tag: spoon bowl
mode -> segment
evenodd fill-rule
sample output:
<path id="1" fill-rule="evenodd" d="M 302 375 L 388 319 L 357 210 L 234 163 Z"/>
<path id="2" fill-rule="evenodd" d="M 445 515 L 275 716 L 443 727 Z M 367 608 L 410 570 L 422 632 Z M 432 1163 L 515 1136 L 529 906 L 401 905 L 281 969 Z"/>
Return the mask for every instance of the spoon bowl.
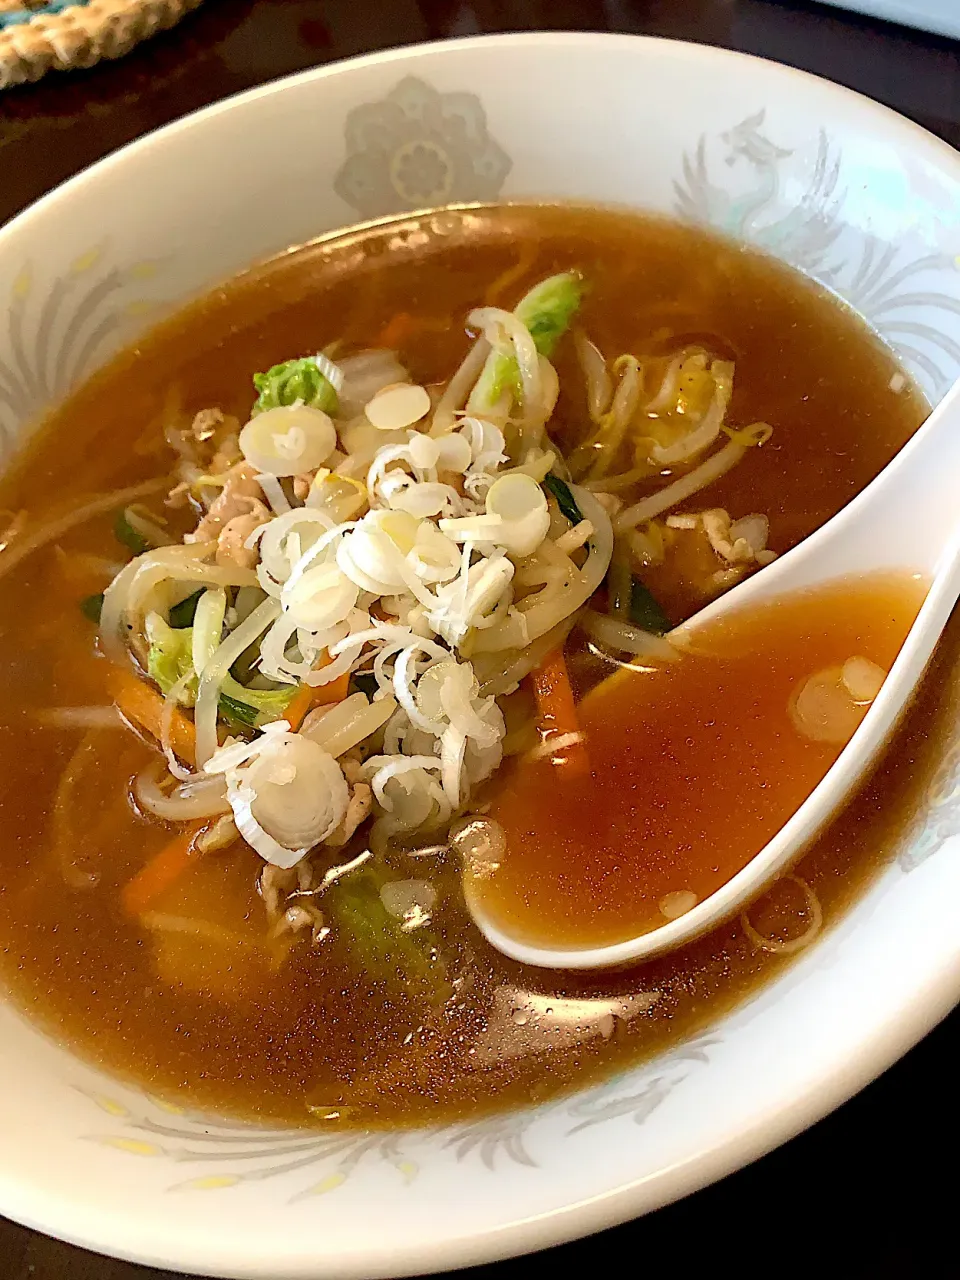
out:
<path id="1" fill-rule="evenodd" d="M 587 947 L 534 945 L 509 933 L 485 914 L 482 900 L 465 885 L 467 904 L 486 940 L 511 959 L 533 966 L 569 970 L 604 969 L 641 961 L 684 945 L 740 910 L 786 870 L 835 813 L 876 760 L 901 717 L 919 683 L 960 594 L 960 518 L 956 496 L 956 478 L 960 473 L 960 382 L 952 388 L 905 447 L 853 501 L 806 540 L 684 622 L 670 636 L 681 645 L 699 631 L 743 609 L 836 583 L 882 572 L 906 572 L 930 583 L 926 596 L 879 693 L 858 728 L 819 783 L 781 829 L 739 872 L 683 915 L 647 932 L 605 946 Z"/>

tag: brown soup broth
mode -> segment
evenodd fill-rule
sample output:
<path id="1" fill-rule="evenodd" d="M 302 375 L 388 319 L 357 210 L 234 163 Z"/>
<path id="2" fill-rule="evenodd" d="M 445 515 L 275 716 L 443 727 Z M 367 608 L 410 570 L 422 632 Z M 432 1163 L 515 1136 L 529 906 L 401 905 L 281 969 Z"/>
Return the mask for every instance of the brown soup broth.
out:
<path id="1" fill-rule="evenodd" d="M 791 718 L 791 703 L 806 677 L 858 655 L 889 671 L 926 592 L 926 580 L 904 574 L 880 575 L 839 582 L 735 613 L 695 635 L 691 649 L 673 662 L 625 668 L 611 677 L 608 665 L 584 650 L 567 660 L 587 693 L 578 704 L 584 768 L 574 753 L 524 757 L 509 764 L 492 788 L 492 813 L 507 833 L 507 853 L 495 872 L 473 878 L 473 896 L 505 932 L 543 946 L 604 946 L 664 925 L 673 895 L 683 894 L 693 905 L 719 889 L 773 838 L 838 758 L 842 744 L 805 737 Z"/>
<path id="2" fill-rule="evenodd" d="M 52 729 L 37 719 L 45 709 L 107 702 L 106 669 L 78 605 L 101 586 L 87 556 L 121 560 L 109 516 L 91 520 L 3 576 L 0 621 L 0 941 L 4 974 L 15 1000 L 60 1040 L 111 1070 L 199 1108 L 284 1122 L 432 1123 L 550 1097 L 663 1050 L 702 1028 L 777 973 L 785 959 L 764 951 L 734 922 L 680 952 L 627 973 L 581 977 L 523 970 L 489 949 L 463 914 L 453 867 L 439 874 L 444 891 L 436 926 L 454 978 L 455 996 L 434 1012 L 362 976 L 334 932 L 317 950 L 297 949 L 280 971 L 260 945 L 265 923 L 255 888 L 259 858 L 242 848 L 202 860 L 159 910 L 187 914 L 196 904 L 242 944 L 227 964 L 213 939 L 158 945 L 118 909 L 118 889 L 171 837 L 170 827 L 138 817 L 128 802 L 129 780 L 154 757 L 150 748 L 118 729 Z M 694 340 L 737 363 L 731 422 L 772 422 L 773 439 L 708 490 L 708 504 L 770 516 L 770 545 L 781 553 L 821 524 L 875 476 L 922 421 L 927 406 L 913 389 L 890 390 L 898 365 L 855 317 L 795 273 L 757 254 L 679 224 L 602 211 L 511 206 L 421 215 L 331 238 L 257 268 L 164 323 L 87 384 L 55 413 L 2 483 L 0 506 L 36 525 L 94 495 L 168 471 L 164 421 L 212 405 L 246 416 L 253 372 L 342 338 L 346 348 L 374 345 L 391 317 L 406 312 L 418 322 L 399 352 L 415 380 L 447 379 L 468 348 L 462 318 L 481 301 L 509 305 L 538 278 L 573 265 L 590 281 L 580 323 L 605 353 L 668 354 Z M 808 853 L 798 868 L 832 921 L 888 857 L 947 715 L 942 688 L 932 679 L 876 777 Z M 562 392 L 553 429 L 565 449 L 583 436 L 582 380 L 569 342 L 557 356 Z M 807 901 L 788 882 L 750 912 L 756 929 L 786 936 L 803 931 Z M 917 601 L 875 589 L 865 610 L 895 619 L 872 629 L 879 659 L 894 654 Z M 719 722 L 710 746 L 731 761 L 724 778 L 749 790 L 739 764 L 736 713 Z M 679 616 L 698 606 L 683 586 L 665 579 L 657 585 L 668 611 Z M 583 667 L 581 693 L 598 678 Z"/>

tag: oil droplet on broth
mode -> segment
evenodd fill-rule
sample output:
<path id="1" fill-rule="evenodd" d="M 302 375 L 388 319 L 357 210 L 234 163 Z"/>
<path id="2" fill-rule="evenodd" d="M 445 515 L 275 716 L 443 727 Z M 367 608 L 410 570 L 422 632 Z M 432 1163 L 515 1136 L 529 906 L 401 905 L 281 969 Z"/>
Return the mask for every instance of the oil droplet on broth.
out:
<path id="1" fill-rule="evenodd" d="M 667 893 L 658 902 L 660 913 L 668 919 L 676 919 L 690 911 L 697 904 L 697 896 L 692 890 L 681 890 Z"/>
<path id="2" fill-rule="evenodd" d="M 926 584 L 907 574 L 886 574 L 839 582 L 734 615 L 698 635 L 696 649 L 665 667 L 620 671 L 590 691 L 579 704 L 580 727 L 587 740 L 592 772 L 570 770 L 547 759 L 520 759 L 493 792 L 490 814 L 506 835 L 506 851 L 496 872 L 481 879 L 466 872 L 467 891 L 484 915 L 509 935 L 539 946 L 604 946 L 646 932 L 682 915 L 718 889 L 763 848 L 819 782 L 845 745 L 800 733 L 790 713 L 797 683 L 827 668 L 843 669 L 850 658 L 888 671 L 925 596 Z"/>

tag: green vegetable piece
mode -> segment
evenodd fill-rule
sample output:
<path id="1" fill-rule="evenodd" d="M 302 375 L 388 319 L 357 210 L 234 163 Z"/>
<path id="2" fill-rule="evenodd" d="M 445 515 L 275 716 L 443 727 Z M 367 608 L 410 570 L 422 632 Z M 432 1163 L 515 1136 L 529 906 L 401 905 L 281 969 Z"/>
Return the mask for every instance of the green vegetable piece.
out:
<path id="1" fill-rule="evenodd" d="M 85 595 L 81 602 L 81 612 L 88 622 L 100 622 L 100 615 L 104 606 L 104 593 L 100 591 L 95 595 Z"/>
<path id="2" fill-rule="evenodd" d="M 280 719 L 297 689 L 290 687 L 274 690 L 265 690 L 248 688 L 239 683 L 232 675 L 228 674 L 222 679 L 220 691 L 220 707 L 229 718 L 254 727 Z"/>
<path id="3" fill-rule="evenodd" d="M 622 555 L 614 554 L 611 560 L 606 579 L 608 597 L 609 611 L 612 616 L 626 622 L 630 620 L 630 616 L 633 580 L 628 561 Z"/>
<path id="4" fill-rule="evenodd" d="M 352 692 L 363 692 L 367 697 L 372 699 L 378 688 L 378 684 L 375 675 L 371 672 L 358 672 L 351 675 Z"/>
<path id="5" fill-rule="evenodd" d="M 114 524 L 114 535 L 117 540 L 137 555 L 141 554 L 148 549 L 150 544 L 140 533 L 131 526 L 127 519 L 124 511 L 119 511 Z"/>
<path id="6" fill-rule="evenodd" d="M 528 292 L 516 307 L 514 313 L 527 327 L 540 354 L 549 357 L 553 352 L 559 339 L 566 330 L 582 299 L 583 282 L 576 272 L 564 272 L 545 279 Z M 509 390 L 516 400 L 522 399 L 522 387 L 515 356 L 492 352 L 488 357 L 470 399 L 471 406 L 478 411 L 496 404 L 504 392 Z"/>
<path id="7" fill-rule="evenodd" d="M 172 607 L 169 611 L 168 617 L 169 625 L 174 628 L 184 628 L 192 626 L 199 601 L 204 593 L 204 588 L 201 588 Z"/>
<path id="8" fill-rule="evenodd" d="M 564 517 L 574 525 L 580 523 L 584 518 L 568 484 L 560 478 L 553 475 L 547 475 L 544 479 L 543 484 L 555 498 Z"/>
<path id="9" fill-rule="evenodd" d="M 149 675 L 165 695 L 181 679 L 193 671 L 192 654 L 192 628 L 176 629 L 169 626 L 158 613 L 150 613 L 147 618 L 145 625 L 149 646 L 147 667 Z"/>
<path id="10" fill-rule="evenodd" d="M 636 626 L 647 632 L 661 636 L 672 630 L 672 625 L 658 602 L 646 586 L 634 576 L 631 585 L 629 615 L 630 621 Z"/>
<path id="11" fill-rule="evenodd" d="M 299 401 L 328 413 L 334 413 L 338 406 L 338 398 L 335 389 L 319 368 L 313 356 L 288 361 L 274 366 L 265 373 L 254 373 L 253 380 L 258 397 L 253 409 L 254 414 L 281 406 L 289 406 Z"/>
<path id="12" fill-rule="evenodd" d="M 434 1005 L 441 1005 L 453 993 L 443 963 L 439 956 L 437 936 L 425 926 L 410 930 L 404 928 L 402 922 L 389 914 L 381 901 L 380 888 L 395 877 L 382 866 L 369 861 L 363 867 L 337 881 L 324 896 L 323 904 L 343 942 L 372 979 L 386 987 Z"/>
<path id="13" fill-rule="evenodd" d="M 231 724 L 246 727 L 255 727 L 259 713 L 256 708 L 248 704 L 221 693 L 219 699 L 218 708 L 224 719 Z"/>
<path id="14" fill-rule="evenodd" d="M 516 316 L 526 325 L 540 354 L 548 357 L 552 355 L 559 339 L 568 328 L 573 315 L 579 307 L 583 293 L 583 281 L 576 272 L 564 272 L 548 278 L 537 285 L 527 293 L 515 309 Z"/>
<path id="15" fill-rule="evenodd" d="M 80 604 L 80 609 L 85 618 L 94 623 L 99 625 L 104 600 L 104 596 L 102 592 L 97 594 L 88 596 L 83 599 Z"/>
<path id="16" fill-rule="evenodd" d="M 607 588 L 609 595 L 610 611 L 613 616 L 629 622 L 647 632 L 661 636 L 673 628 L 654 596 L 639 579 L 631 575 L 627 560 L 614 555 L 607 577 Z"/>
<path id="17" fill-rule="evenodd" d="M 157 613 L 150 613 L 145 624 L 149 645 L 147 665 L 148 673 L 165 695 L 177 681 L 193 673 L 193 627 L 173 628 Z M 225 719 L 236 724 L 252 727 L 280 719 L 296 690 L 292 687 L 273 690 L 249 689 L 239 683 L 232 674 L 227 674 L 221 682 L 219 708 Z M 193 678 L 184 692 L 184 701 L 189 705 L 195 697 L 197 680 Z M 197 602 L 190 596 L 194 613 Z M 179 607 L 189 604 L 185 600 Z"/>

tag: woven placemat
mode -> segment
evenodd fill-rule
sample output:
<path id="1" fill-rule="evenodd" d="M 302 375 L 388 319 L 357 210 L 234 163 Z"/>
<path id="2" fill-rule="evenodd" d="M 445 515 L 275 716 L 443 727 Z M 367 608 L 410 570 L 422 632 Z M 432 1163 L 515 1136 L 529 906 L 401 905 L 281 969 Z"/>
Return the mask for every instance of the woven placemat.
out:
<path id="1" fill-rule="evenodd" d="M 88 68 L 101 59 L 120 57 L 142 40 L 173 25 L 188 11 L 198 6 L 201 0 L 0 0 L 0 89 L 38 80 L 50 69 Z"/>

